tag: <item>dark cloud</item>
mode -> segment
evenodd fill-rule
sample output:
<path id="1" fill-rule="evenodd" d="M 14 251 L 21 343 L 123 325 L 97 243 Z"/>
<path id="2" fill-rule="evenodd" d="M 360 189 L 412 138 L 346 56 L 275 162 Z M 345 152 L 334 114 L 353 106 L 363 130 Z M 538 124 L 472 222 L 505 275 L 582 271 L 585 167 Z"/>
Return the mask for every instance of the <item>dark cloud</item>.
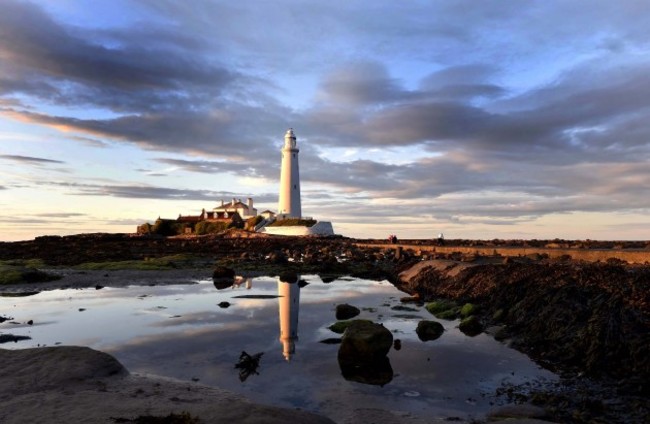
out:
<path id="1" fill-rule="evenodd" d="M 0 69 L 5 76 L 3 94 L 21 93 L 62 104 L 90 104 L 106 107 L 116 111 L 138 111 L 171 108 L 200 99 L 218 96 L 223 88 L 238 77 L 232 73 L 205 60 L 200 56 L 189 54 L 186 38 L 168 34 L 163 28 L 126 34 L 114 33 L 114 40 L 99 40 L 94 33 L 65 27 L 53 20 L 38 7 L 29 3 L 9 0 L 3 3 L 3 13 L 0 17 L 0 54 L 7 59 Z"/>
<path id="2" fill-rule="evenodd" d="M 408 97 L 408 92 L 404 91 L 395 80 L 390 77 L 385 67 L 375 62 L 365 62 L 361 63 L 354 63 L 336 70 L 327 76 L 322 83 L 321 95 L 326 103 L 348 104 L 356 107 L 368 105 L 375 106 L 388 102 L 393 102 Z"/>
<path id="3" fill-rule="evenodd" d="M 43 165 L 48 164 L 64 164 L 65 162 L 57 160 L 35 157 L 24 156 L 18 155 L 0 155 L 0 159 L 1 158 L 25 164 Z"/>
<path id="4" fill-rule="evenodd" d="M 179 189 L 146 185 L 121 185 L 80 183 L 68 182 L 39 182 L 38 184 L 46 186 L 52 186 L 66 189 L 68 195 L 91 196 L 102 196 L 137 199 L 193 200 L 200 200 L 204 201 L 215 202 L 219 199 L 230 199 L 234 197 L 241 198 L 250 196 L 262 202 L 267 201 L 271 195 L 267 194 L 255 195 L 243 193 L 236 193 L 228 191 L 218 191 L 187 189 Z M 277 200 L 276 194 L 273 200 Z M 69 214 L 64 214 L 67 216 L 73 216 Z"/>

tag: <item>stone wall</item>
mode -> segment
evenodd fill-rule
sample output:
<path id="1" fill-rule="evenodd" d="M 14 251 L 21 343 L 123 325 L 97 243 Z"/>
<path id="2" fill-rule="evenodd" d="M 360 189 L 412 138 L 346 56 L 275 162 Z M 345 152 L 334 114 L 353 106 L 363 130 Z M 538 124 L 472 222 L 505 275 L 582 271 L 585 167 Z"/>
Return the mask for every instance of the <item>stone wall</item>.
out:
<path id="1" fill-rule="evenodd" d="M 407 244 L 401 243 L 395 244 L 383 243 L 379 244 L 375 243 L 361 243 L 355 243 L 357 247 L 372 248 L 394 248 L 398 247 L 415 251 L 446 254 L 455 253 L 462 253 L 462 254 L 490 256 L 498 255 L 506 257 L 512 257 L 534 255 L 546 255 L 550 258 L 570 257 L 573 260 L 581 260 L 590 262 L 605 261 L 609 259 L 616 259 L 632 263 L 640 263 L 638 264 L 650 263 L 650 249 L 588 249 L 566 248 L 520 247 L 466 246 L 442 246 Z"/>

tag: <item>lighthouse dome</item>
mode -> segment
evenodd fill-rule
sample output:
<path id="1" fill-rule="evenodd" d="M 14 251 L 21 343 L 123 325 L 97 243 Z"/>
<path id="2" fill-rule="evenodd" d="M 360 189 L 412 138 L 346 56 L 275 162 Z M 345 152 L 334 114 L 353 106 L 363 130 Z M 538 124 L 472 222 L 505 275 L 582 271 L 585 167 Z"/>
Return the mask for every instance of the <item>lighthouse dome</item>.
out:
<path id="1" fill-rule="evenodd" d="M 292 128 L 289 128 L 285 134 L 284 140 L 285 139 L 284 147 L 287 148 L 292 148 L 292 149 L 296 148 L 296 138 Z"/>

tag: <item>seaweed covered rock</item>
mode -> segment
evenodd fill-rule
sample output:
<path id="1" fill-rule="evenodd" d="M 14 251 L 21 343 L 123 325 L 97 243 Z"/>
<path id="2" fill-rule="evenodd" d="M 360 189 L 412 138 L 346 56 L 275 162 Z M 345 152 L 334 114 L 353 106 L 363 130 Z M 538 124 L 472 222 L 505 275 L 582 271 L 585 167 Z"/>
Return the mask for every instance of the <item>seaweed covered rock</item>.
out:
<path id="1" fill-rule="evenodd" d="M 426 341 L 435 340 L 439 338 L 444 332 L 444 328 L 439 322 L 426 320 L 423 320 L 417 323 L 416 333 L 421 341 Z"/>
<path id="2" fill-rule="evenodd" d="M 476 316 L 472 315 L 462 320 L 461 321 L 458 327 L 460 331 L 469 336 L 475 336 L 479 334 L 483 331 L 483 327 L 480 321 Z"/>
<path id="3" fill-rule="evenodd" d="M 336 320 L 345 320 L 350 319 L 360 314 L 360 309 L 354 306 L 347 304 L 340 304 L 336 306 Z"/>
<path id="4" fill-rule="evenodd" d="M 354 320 L 352 321 L 348 320 L 338 321 L 328 327 L 330 330 L 338 334 L 343 334 L 348 327 L 352 324 L 356 322 L 360 322 L 371 323 L 373 322 L 369 320 L 363 320 L 357 319 L 359 320 Z"/>
<path id="5" fill-rule="evenodd" d="M 448 300 L 443 299 L 441 300 L 437 300 L 426 304 L 425 307 L 427 310 L 429 312 L 437 318 L 442 319 L 449 320 L 453 320 L 457 318 L 460 312 L 460 309 L 456 303 Z"/>
<path id="6" fill-rule="evenodd" d="M 407 293 L 419 295 L 423 300 L 431 300 L 426 309 L 439 318 L 454 311 L 449 302 L 434 300 L 444 298 L 481 305 L 481 309 L 474 315 L 487 325 L 498 324 L 504 326 L 513 346 L 529 354 L 535 359 L 553 368 L 578 369 L 592 376 L 606 375 L 620 379 L 628 379 L 639 376 L 650 382 L 650 270 L 650 266 L 603 263 L 590 263 L 554 260 L 549 262 L 513 261 L 507 264 L 491 263 L 473 265 L 455 264 L 450 261 L 429 261 L 402 273 L 402 278 L 396 285 Z M 475 327 L 477 322 L 468 321 L 462 326 Z M 639 390 L 650 390 L 649 383 L 643 385 Z"/>
<path id="7" fill-rule="evenodd" d="M 341 361 L 346 362 L 373 361 L 386 356 L 390 349 L 393 343 L 393 337 L 390 331 L 383 326 L 383 325 L 364 320 L 353 320 L 347 327 L 342 337 L 338 355 Z"/>

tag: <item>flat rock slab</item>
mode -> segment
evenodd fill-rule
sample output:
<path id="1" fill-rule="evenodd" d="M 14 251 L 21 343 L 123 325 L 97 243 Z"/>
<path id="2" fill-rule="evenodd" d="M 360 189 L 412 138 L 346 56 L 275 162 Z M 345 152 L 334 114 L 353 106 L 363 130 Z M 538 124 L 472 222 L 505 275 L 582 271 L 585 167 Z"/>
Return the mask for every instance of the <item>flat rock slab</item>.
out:
<path id="1" fill-rule="evenodd" d="M 114 418 L 134 419 L 141 415 L 168 416 L 171 412 L 179 414 L 185 411 L 204 422 L 263 423 L 277 424 L 291 422 L 313 424 L 332 424 L 330 419 L 313 414 L 296 410 L 257 405 L 231 392 L 194 383 L 149 376 L 130 375 L 116 359 L 107 354 L 83 347 L 66 347 L 59 347 L 18 350 L 0 350 L 0 422 L 7 424 L 34 422 L 71 422 L 115 423 Z"/>

